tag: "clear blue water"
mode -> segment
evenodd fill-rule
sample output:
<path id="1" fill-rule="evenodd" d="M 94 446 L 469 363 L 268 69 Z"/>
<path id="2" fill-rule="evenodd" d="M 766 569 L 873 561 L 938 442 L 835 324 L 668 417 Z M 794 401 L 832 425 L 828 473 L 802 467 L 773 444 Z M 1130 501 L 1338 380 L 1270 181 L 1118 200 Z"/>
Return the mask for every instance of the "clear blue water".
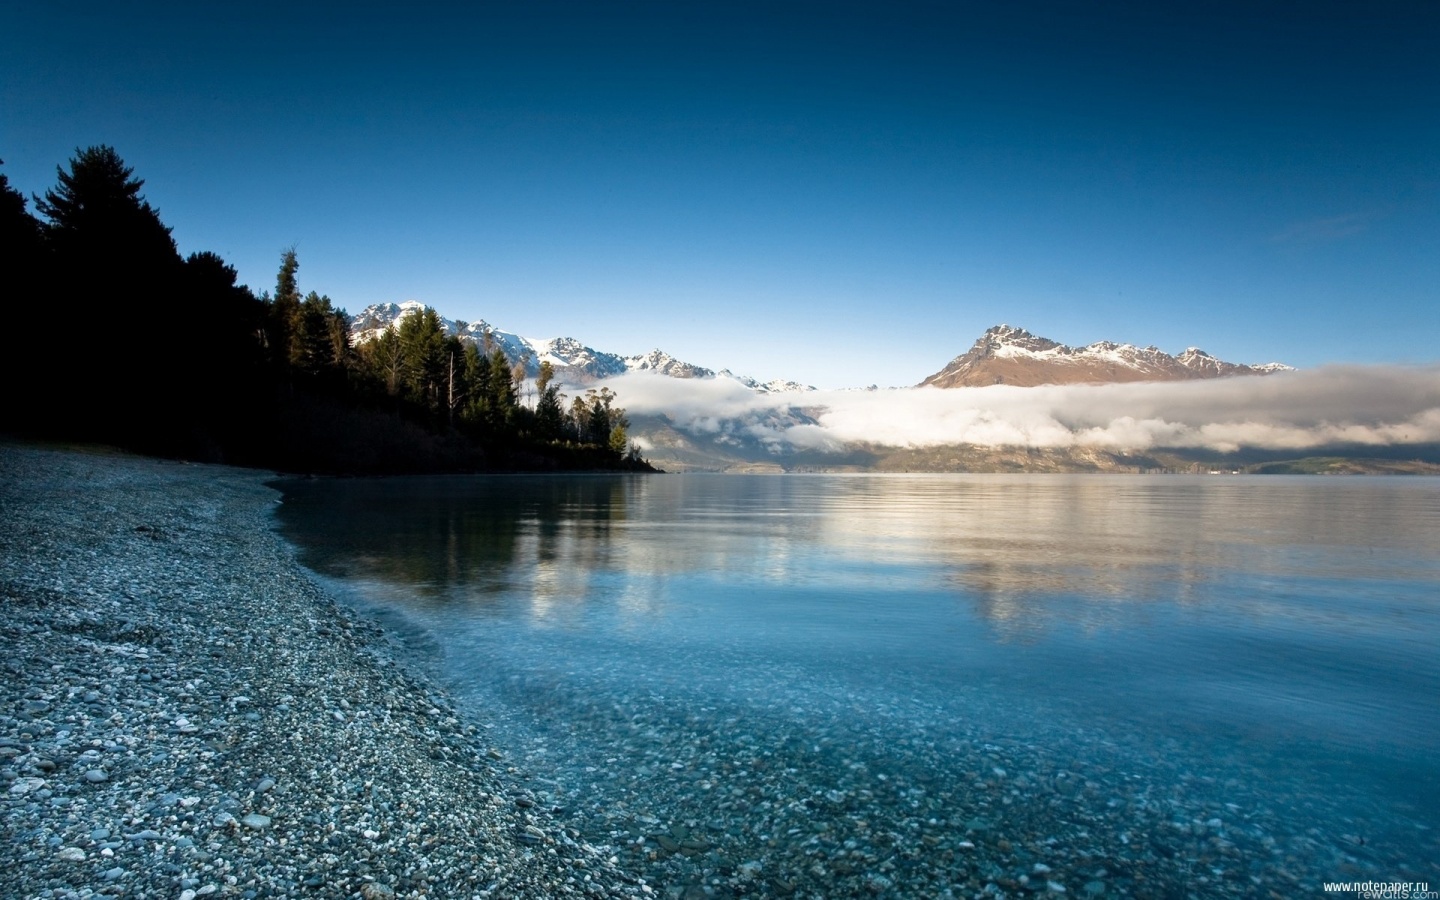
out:
<path id="1" fill-rule="evenodd" d="M 331 587 L 382 617 L 428 658 L 547 811 L 673 896 L 960 896 L 987 895 L 1296 896 L 1340 880 L 1440 880 L 1440 480 L 1224 477 L 983 476 L 490 477 L 287 483 L 280 525 Z"/>

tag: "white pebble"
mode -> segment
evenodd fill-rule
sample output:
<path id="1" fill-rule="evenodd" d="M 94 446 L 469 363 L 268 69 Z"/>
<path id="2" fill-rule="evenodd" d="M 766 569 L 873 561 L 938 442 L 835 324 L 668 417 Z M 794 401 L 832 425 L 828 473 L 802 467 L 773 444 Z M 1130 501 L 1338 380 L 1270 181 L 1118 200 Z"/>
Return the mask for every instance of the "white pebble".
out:
<path id="1" fill-rule="evenodd" d="M 44 787 L 46 783 L 45 779 L 34 777 L 23 777 L 15 780 L 10 787 L 10 792 L 16 794 L 24 794 L 38 789 Z"/>

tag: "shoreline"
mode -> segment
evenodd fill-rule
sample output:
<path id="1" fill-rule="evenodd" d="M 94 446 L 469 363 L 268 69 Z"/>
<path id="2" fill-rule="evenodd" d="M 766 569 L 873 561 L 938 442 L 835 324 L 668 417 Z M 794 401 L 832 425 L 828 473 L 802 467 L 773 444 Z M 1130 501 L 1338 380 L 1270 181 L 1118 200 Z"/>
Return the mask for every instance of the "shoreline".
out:
<path id="1" fill-rule="evenodd" d="M 462 719 L 448 695 L 394 649 L 383 628 L 323 591 L 271 525 L 274 473 L 10 443 L 0 444 L 0 603 L 0 675 L 0 894 L 9 897 L 209 897 L 644 897 L 653 889 L 618 868 L 609 848 L 590 845 L 538 804 L 501 748 L 486 746 L 484 733 Z"/>

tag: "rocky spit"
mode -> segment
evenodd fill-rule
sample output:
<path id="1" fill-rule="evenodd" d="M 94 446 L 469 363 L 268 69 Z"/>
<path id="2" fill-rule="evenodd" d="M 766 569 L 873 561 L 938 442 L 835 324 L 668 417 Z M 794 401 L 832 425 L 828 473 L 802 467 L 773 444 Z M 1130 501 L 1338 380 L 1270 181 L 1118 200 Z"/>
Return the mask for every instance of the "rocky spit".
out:
<path id="1" fill-rule="evenodd" d="M 319 588 L 269 526 L 278 494 L 265 486 L 265 473 L 17 445 L 0 445 L 0 798 L 0 898 L 132 897 L 189 900 L 205 897 L 462 898 L 645 897 L 653 888 L 620 870 L 608 848 L 592 845 L 534 798 L 523 777 L 423 674 L 395 655 L 382 630 L 338 605 Z"/>

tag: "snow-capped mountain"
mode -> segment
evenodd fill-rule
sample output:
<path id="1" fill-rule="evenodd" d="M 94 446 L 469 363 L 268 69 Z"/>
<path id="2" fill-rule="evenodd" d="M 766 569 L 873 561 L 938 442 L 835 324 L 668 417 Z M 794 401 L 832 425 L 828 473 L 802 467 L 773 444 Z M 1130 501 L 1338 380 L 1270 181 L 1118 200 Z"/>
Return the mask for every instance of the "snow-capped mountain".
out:
<path id="1" fill-rule="evenodd" d="M 538 362 L 532 342 L 518 335 L 497 329 L 483 320 L 468 322 L 439 316 L 440 324 L 448 336 L 458 336 L 464 341 L 482 344 L 488 335 L 490 346 L 501 348 L 512 361 L 517 361 L 528 352 L 532 360 L 531 366 L 538 370 Z M 378 338 L 390 327 L 397 326 L 402 319 L 423 311 L 427 306 L 417 301 L 407 301 L 400 303 L 372 304 L 350 319 L 351 344 L 358 346 Z"/>
<path id="2" fill-rule="evenodd" d="M 676 378 L 712 378 L 717 374 L 713 371 L 678 360 L 661 350 L 655 349 L 644 355 L 627 357 L 623 360 L 628 370 L 637 371 L 650 371 Z"/>
<path id="3" fill-rule="evenodd" d="M 815 387 L 788 380 L 777 379 L 762 383 L 750 377 L 736 374 L 727 369 L 723 369 L 714 374 L 718 377 L 731 379 L 758 393 L 809 392 L 816 391 Z"/>
<path id="4" fill-rule="evenodd" d="M 624 356 L 596 349 L 570 337 L 536 340 L 500 330 L 484 321 L 466 322 L 438 316 L 447 335 L 459 336 L 460 340 L 500 348 L 512 362 L 524 361 L 528 377 L 536 377 L 541 363 L 548 362 L 554 367 L 556 378 L 562 382 L 581 384 L 634 371 L 648 371 L 674 378 L 691 379 L 729 378 L 759 393 L 816 390 L 811 386 L 780 380 L 762 382 L 724 370 L 717 372 L 679 360 L 658 348 L 642 355 Z M 388 328 L 396 325 L 406 317 L 422 312 L 427 307 L 416 301 L 374 304 L 351 318 L 350 330 L 352 342 L 357 346 L 378 338 Z"/>
<path id="5" fill-rule="evenodd" d="M 1143 348 L 1103 340 L 1077 349 L 1011 326 L 1001 324 L 988 329 L 966 353 L 953 359 L 947 366 L 920 383 L 940 387 L 974 387 L 998 384 L 1032 386 L 1047 384 L 1105 383 L 1184 380 L 1242 375 L 1264 375 L 1293 368 L 1279 363 L 1246 365 L 1222 361 L 1193 346 L 1174 357 L 1153 346 Z"/>
<path id="6" fill-rule="evenodd" d="M 622 374 L 629 370 L 625 359 L 615 354 L 597 350 L 569 336 L 551 339 L 526 341 L 533 361 L 528 367 L 533 375 L 541 362 L 550 362 L 561 380 L 582 380 L 600 379 Z"/>

